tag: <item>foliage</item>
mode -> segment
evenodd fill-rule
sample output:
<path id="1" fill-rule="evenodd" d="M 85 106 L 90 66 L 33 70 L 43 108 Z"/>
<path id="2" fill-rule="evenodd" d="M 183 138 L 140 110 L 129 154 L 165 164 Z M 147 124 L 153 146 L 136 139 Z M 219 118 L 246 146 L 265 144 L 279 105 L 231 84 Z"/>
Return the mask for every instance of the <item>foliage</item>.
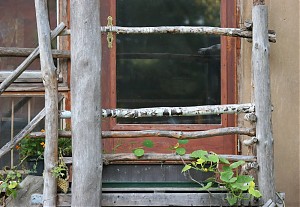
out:
<path id="1" fill-rule="evenodd" d="M 11 169 L 10 170 L 5 167 L 2 174 L 0 174 L 0 178 L 1 182 L 0 187 L 1 192 L 5 192 L 4 196 L 6 197 L 11 196 L 14 198 L 15 198 L 17 194 L 17 190 L 22 179 L 21 173 L 16 170 L 15 168 Z"/>
<path id="2" fill-rule="evenodd" d="M 57 164 L 58 165 L 54 167 L 51 171 L 52 175 L 56 178 L 58 178 L 67 179 L 68 177 L 68 168 L 66 164 L 63 160 L 62 154 L 60 153 L 61 154 L 59 158 L 59 160 Z"/>
<path id="3" fill-rule="evenodd" d="M 155 144 L 151 141 L 153 140 L 149 140 L 147 139 L 143 141 L 143 146 L 141 147 L 135 148 L 133 151 L 134 155 L 138 157 L 142 157 L 144 154 L 145 153 L 144 149 L 142 149 L 143 147 L 152 148 L 154 145 Z"/>
<path id="4" fill-rule="evenodd" d="M 197 160 L 187 164 L 183 167 L 182 172 L 185 172 L 191 169 L 193 169 L 204 172 L 213 172 L 215 175 L 215 177 L 219 176 L 221 180 L 217 182 L 215 178 L 210 179 L 211 181 L 207 183 L 204 187 L 200 188 L 200 190 L 207 190 L 214 184 L 212 183 L 217 183 L 225 186 L 229 193 L 226 198 L 230 205 L 235 205 L 239 200 L 250 199 L 243 197 L 243 193 L 247 192 L 251 195 L 257 198 L 261 197 L 261 193 L 255 189 L 254 177 L 247 175 L 238 175 L 238 168 L 246 162 L 242 161 L 239 161 L 231 163 L 226 159 L 214 153 L 209 153 L 203 150 L 198 150 L 191 153 L 190 157 L 194 158 Z M 220 169 L 220 165 L 222 165 L 222 169 Z"/>
<path id="5" fill-rule="evenodd" d="M 44 154 L 45 142 L 45 138 L 32 138 L 27 135 L 20 143 L 15 149 L 19 150 L 20 155 L 20 159 L 22 160 L 33 157 L 36 159 L 43 159 Z M 63 156 L 70 156 L 72 153 L 72 145 L 71 140 L 72 139 L 60 137 L 62 138 L 58 138 L 58 145 L 59 151 L 61 151 Z"/>

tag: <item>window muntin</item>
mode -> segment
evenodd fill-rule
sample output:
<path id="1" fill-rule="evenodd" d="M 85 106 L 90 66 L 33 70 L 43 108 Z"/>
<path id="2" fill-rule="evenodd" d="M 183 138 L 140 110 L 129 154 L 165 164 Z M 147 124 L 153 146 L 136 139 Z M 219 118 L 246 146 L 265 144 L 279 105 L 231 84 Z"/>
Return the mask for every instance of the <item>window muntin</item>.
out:
<path id="1" fill-rule="evenodd" d="M 154 34 L 150 35 L 117 35 L 116 85 L 117 107 L 124 108 L 135 108 L 165 106 L 187 106 L 217 104 L 221 103 L 220 39 L 220 37 L 204 35 L 187 34 L 183 35 L 167 34 Z M 190 0 L 188 4 L 183 0 L 178 1 L 164 0 L 151 1 L 143 0 L 117 0 L 117 25 L 124 26 L 174 26 L 178 25 L 193 26 L 220 26 L 220 1 L 212 1 Z M 202 116 L 200 117 L 172 117 L 125 119 L 117 118 L 117 123 L 122 124 L 220 124 L 221 120 L 220 116 Z M 209 51 L 207 48 L 213 46 L 214 50 Z M 200 53 L 199 48 L 204 48 Z"/>
<path id="2" fill-rule="evenodd" d="M 34 96 L 36 97 L 28 96 L 18 96 L 16 97 L 0 97 L 0 105 L 1 103 L 0 112 L 0 147 L 2 147 L 16 136 L 44 107 L 44 96 Z M 18 151 L 16 149 L 12 149 L 10 154 L 8 153 L 3 156 L 0 160 L 0 168 L 7 166 L 13 166 L 19 163 L 18 159 L 19 155 Z M 33 131 L 39 131 L 44 128 L 44 123 L 42 120 L 35 128 Z"/>

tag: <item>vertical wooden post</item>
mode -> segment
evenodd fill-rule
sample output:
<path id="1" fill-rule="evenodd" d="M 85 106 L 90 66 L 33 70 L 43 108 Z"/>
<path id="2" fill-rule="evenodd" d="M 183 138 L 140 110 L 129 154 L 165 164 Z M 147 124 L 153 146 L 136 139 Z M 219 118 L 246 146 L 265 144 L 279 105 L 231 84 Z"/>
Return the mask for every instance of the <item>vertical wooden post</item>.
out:
<path id="1" fill-rule="evenodd" d="M 102 160 L 101 137 L 101 85 L 100 81 L 101 67 L 101 46 L 100 15 L 100 9 L 99 0 L 91 0 L 87 1 L 77 0 L 72 0 L 70 5 L 71 13 L 71 28 L 72 32 L 71 37 L 71 103 L 72 117 L 71 121 L 72 129 L 73 174 L 72 187 L 72 206 L 101 206 Z"/>
<path id="2" fill-rule="evenodd" d="M 44 192 L 43 190 L 44 197 L 43 206 L 56 206 L 57 192 L 57 185 L 56 178 L 52 175 L 51 171 L 57 163 L 58 159 L 58 96 L 57 79 L 56 68 L 54 65 L 51 50 L 50 28 L 48 14 L 47 4 L 47 0 L 35 0 L 36 14 L 38 34 L 38 38 L 40 49 L 40 57 L 42 74 L 43 78 L 43 82 L 45 87 L 45 108 L 46 112 L 45 123 L 45 143 L 44 160 L 45 164 L 44 177 Z"/>
<path id="3" fill-rule="evenodd" d="M 274 167 L 274 151 L 272 130 L 271 115 L 272 111 L 271 106 L 270 73 L 269 64 L 269 53 L 268 30 L 268 8 L 264 5 L 264 1 L 260 0 L 254 1 L 252 14 L 253 22 L 253 35 L 252 58 L 252 64 L 254 88 L 255 107 L 257 119 L 256 131 L 256 135 L 258 139 L 257 150 L 257 158 L 259 166 L 258 175 L 258 181 L 259 189 L 262 194 L 262 202 L 265 203 L 271 198 L 274 202 L 275 196 Z"/>

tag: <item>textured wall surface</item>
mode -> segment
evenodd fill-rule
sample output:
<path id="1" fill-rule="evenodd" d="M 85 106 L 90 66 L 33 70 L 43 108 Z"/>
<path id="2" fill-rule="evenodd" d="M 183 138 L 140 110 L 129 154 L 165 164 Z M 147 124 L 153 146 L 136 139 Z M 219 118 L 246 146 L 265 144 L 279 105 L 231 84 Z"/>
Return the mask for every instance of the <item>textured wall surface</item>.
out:
<path id="1" fill-rule="evenodd" d="M 300 68 L 299 61 L 299 0 L 279 1 L 281 0 L 269 0 L 265 2 L 269 9 L 269 29 L 275 30 L 277 35 L 277 43 L 271 43 L 270 48 L 271 94 L 274 110 L 272 115 L 273 127 L 273 134 L 275 142 L 275 169 L 276 189 L 277 191 L 286 193 L 286 206 L 295 207 L 300 206 L 300 201 L 299 197 L 300 193 L 299 188 L 300 184 L 299 179 L 299 116 L 299 72 Z M 252 99 L 251 64 L 251 44 L 245 40 L 242 40 L 241 51 L 241 58 L 238 70 L 238 75 L 239 101 L 245 103 Z M 241 23 L 251 18 L 252 1 L 247 1 L 241 0 L 239 2 L 241 10 Z M 248 149 L 243 149 L 244 154 L 250 153 Z M 244 123 L 242 117 L 239 117 L 240 124 Z"/>

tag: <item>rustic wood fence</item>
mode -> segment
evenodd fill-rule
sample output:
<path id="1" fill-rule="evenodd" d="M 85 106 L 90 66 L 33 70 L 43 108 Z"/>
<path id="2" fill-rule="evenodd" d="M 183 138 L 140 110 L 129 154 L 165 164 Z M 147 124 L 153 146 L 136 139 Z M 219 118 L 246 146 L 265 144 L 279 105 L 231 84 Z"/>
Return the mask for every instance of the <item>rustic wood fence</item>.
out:
<path id="1" fill-rule="evenodd" d="M 74 0 L 71 6 L 71 17 L 73 22 L 70 29 L 66 29 L 65 25 L 61 22 L 51 34 L 48 19 L 47 4 L 45 0 L 35 0 L 38 33 L 39 47 L 33 50 L 25 48 L 0 48 L 0 56 L 28 56 L 16 70 L 0 84 L 0 95 L 24 72 L 31 62 L 40 55 L 43 80 L 45 87 L 45 108 L 11 141 L 0 149 L 0 157 L 11 150 L 29 133 L 33 137 L 46 137 L 44 185 L 44 191 L 42 201 L 44 206 L 69 205 L 71 201 L 71 195 L 59 195 L 57 200 L 56 179 L 51 176 L 51 170 L 57 162 L 58 157 L 57 146 L 58 136 L 71 137 L 71 132 L 65 131 L 58 132 L 58 118 L 72 118 L 72 135 L 77 153 L 84 145 L 78 137 L 85 133 L 92 134 L 94 138 L 84 142 L 92 144 L 89 156 L 83 156 L 79 153 L 73 157 L 74 171 L 78 170 L 73 179 L 72 201 L 76 207 L 94 201 L 93 205 L 121 205 L 125 203 L 145 205 L 162 205 L 163 199 L 176 200 L 175 205 L 188 201 L 181 196 L 188 196 L 190 205 L 206 206 L 210 204 L 219 205 L 218 201 L 226 198 L 221 194 L 215 195 L 218 199 L 211 199 L 209 194 L 188 193 L 188 194 L 156 193 L 155 197 L 148 194 L 138 195 L 134 193 L 129 194 L 109 194 L 104 191 L 102 196 L 101 184 L 102 158 L 109 164 L 117 161 L 152 160 L 173 160 L 190 159 L 188 154 L 182 157 L 175 154 L 145 154 L 142 158 L 137 158 L 132 154 L 121 154 L 101 155 L 101 139 L 117 137 L 127 138 L 156 136 L 177 139 L 194 139 L 231 134 L 249 135 L 249 139 L 243 143 L 248 146 L 256 143 L 257 151 L 257 156 L 229 155 L 220 155 L 231 160 L 244 160 L 248 162 L 247 166 L 258 168 L 257 172 L 259 189 L 262 194 L 261 203 L 266 203 L 270 206 L 274 205 L 276 195 L 274 177 L 274 166 L 273 141 L 271 119 L 272 108 L 270 94 L 269 55 L 269 42 L 276 42 L 276 36 L 274 31 L 268 31 L 268 13 L 263 1 L 253 1 L 252 26 L 244 29 L 232 28 L 202 27 L 186 27 L 182 26 L 168 27 L 138 27 L 134 28 L 115 26 L 105 26 L 99 27 L 98 22 L 99 11 L 95 11 L 98 6 L 98 0 L 82 1 Z M 99 39 L 101 33 L 132 34 L 171 33 L 189 34 L 190 33 L 219 35 L 252 39 L 252 66 L 254 89 L 254 103 L 208 106 L 182 107 L 168 107 L 133 109 L 101 109 L 100 92 L 92 93 L 93 99 L 86 99 L 86 103 L 91 105 L 87 108 L 83 109 L 87 105 L 75 104 L 77 99 L 88 98 L 83 96 L 85 88 L 75 83 L 78 78 L 83 78 L 87 81 L 92 81 L 96 88 L 100 88 L 100 76 L 101 60 L 90 56 L 101 57 L 101 45 Z M 132 117 L 171 116 L 192 116 L 222 114 L 238 114 L 247 113 L 247 120 L 255 122 L 255 128 L 239 127 L 231 127 L 194 132 L 149 130 L 143 131 L 100 131 L 101 117 L 125 118 Z M 58 96 L 57 85 L 57 74 L 52 57 L 70 57 L 70 52 L 57 50 L 51 51 L 50 40 L 60 35 L 68 35 L 72 34 L 73 45 L 72 50 L 72 97 L 73 101 L 72 111 L 58 111 L 58 102 L 62 99 Z M 84 199 L 78 202 L 80 196 L 87 194 L 87 190 L 90 186 L 84 187 L 85 182 L 95 183 L 94 195 L 87 195 Z M 45 128 L 46 133 L 36 132 L 31 133 L 34 128 L 46 115 Z M 78 67 L 83 64 L 90 68 L 93 73 L 88 75 L 98 78 L 87 78 L 88 74 L 82 77 Z M 96 126 L 93 130 L 86 125 L 78 126 L 87 119 Z M 85 167 L 90 168 L 91 164 L 95 166 L 95 175 L 86 171 Z M 90 17 L 87 13 L 95 13 L 95 18 Z M 82 23 L 82 17 L 89 23 Z M 82 110 L 86 110 L 83 119 Z M 198 197 L 204 197 L 200 203 Z M 114 204 L 110 202 L 115 201 L 118 196 L 118 200 Z M 96 150 L 99 156 L 95 159 Z M 83 42 L 83 37 L 89 41 Z M 129 202 L 134 199 L 136 203 Z M 79 55 L 85 57 L 79 59 Z M 95 195 L 100 198 L 95 199 Z"/>

